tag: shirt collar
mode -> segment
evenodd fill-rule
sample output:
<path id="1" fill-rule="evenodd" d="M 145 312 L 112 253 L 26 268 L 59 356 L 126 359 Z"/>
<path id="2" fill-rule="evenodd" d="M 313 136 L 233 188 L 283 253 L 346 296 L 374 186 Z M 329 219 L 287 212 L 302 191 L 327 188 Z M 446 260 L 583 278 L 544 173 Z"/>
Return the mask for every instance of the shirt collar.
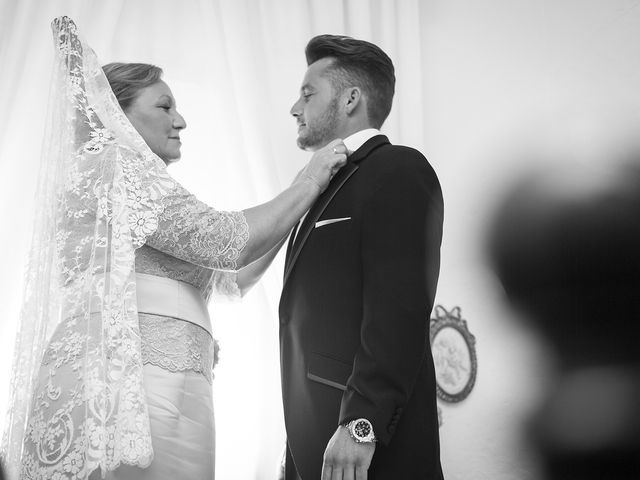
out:
<path id="1" fill-rule="evenodd" d="M 357 132 L 343 139 L 343 142 L 347 148 L 349 156 L 351 154 L 363 145 L 367 141 L 371 138 L 381 133 L 378 129 L 372 128 L 368 128 Z"/>

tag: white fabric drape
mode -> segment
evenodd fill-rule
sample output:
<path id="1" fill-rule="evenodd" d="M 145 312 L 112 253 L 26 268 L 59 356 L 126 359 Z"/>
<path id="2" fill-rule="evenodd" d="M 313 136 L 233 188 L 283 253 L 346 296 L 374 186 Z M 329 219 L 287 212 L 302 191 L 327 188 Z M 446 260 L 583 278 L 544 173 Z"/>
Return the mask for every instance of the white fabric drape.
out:
<path id="1" fill-rule="evenodd" d="M 0 0 L 0 289 L 0 352 L 0 406 L 4 406 L 14 331 L 22 289 L 22 271 L 29 245 L 35 183 L 45 116 L 52 57 L 49 24 L 53 18 L 64 14 L 74 18 L 101 61 L 143 61 L 161 65 L 189 127 L 183 132 L 183 158 L 170 173 L 203 200 L 221 209 L 234 210 L 264 201 L 285 187 L 309 156 L 295 146 L 295 125 L 288 112 L 297 94 L 305 68 L 303 50 L 309 38 L 320 33 L 346 34 L 379 43 L 394 60 L 398 80 L 393 110 L 382 130 L 395 142 L 419 147 L 434 165 L 444 186 L 446 215 L 442 270 L 438 291 L 439 302 L 446 306 L 462 305 L 477 340 L 480 370 L 476 389 L 465 404 L 443 408 L 442 449 L 443 467 L 449 479 L 468 479 L 480 472 L 494 479 L 532 478 L 530 464 L 517 457 L 519 447 L 515 433 L 520 414 L 533 400 L 542 375 L 535 369 L 539 361 L 529 337 L 513 330 L 511 318 L 496 306 L 497 296 L 479 257 L 483 221 L 495 195 L 511 173 L 526 164 L 503 160 L 503 152 L 513 145 L 513 138 L 532 134 L 530 120 L 542 112 L 546 129 L 562 132 L 579 116 L 581 127 L 593 120 L 611 126 L 618 117 L 610 106 L 627 105 L 635 116 L 628 126 L 638 126 L 640 70 L 640 8 L 636 0 L 548 0 L 532 1 L 401 0 L 7 0 Z M 271 479 L 284 438 L 280 403 L 277 328 L 277 304 L 281 287 L 282 256 L 241 304 L 211 305 L 213 325 L 223 346 L 214 384 L 217 419 L 217 477 L 227 480 Z"/>

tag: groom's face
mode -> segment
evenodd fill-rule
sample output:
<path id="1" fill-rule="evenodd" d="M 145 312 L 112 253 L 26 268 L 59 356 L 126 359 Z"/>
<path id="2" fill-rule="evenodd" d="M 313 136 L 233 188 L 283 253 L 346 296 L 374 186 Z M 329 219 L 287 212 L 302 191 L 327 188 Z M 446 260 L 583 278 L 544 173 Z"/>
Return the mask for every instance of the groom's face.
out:
<path id="1" fill-rule="evenodd" d="M 298 126 L 298 136 L 297 143 L 300 148 L 307 150 L 314 151 L 322 147 L 339 136 L 338 133 L 339 129 L 341 112 L 339 106 L 339 97 L 333 87 L 329 77 L 326 72 L 332 61 L 330 58 L 323 58 L 310 65 L 306 72 L 300 92 L 300 96 L 289 112 L 296 118 Z"/>

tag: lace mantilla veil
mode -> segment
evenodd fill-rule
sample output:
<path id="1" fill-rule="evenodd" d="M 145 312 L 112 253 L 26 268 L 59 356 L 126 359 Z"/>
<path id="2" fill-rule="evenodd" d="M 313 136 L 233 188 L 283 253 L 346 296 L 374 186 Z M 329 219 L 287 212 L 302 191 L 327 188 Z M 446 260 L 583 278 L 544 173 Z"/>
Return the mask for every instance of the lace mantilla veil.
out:
<path id="1" fill-rule="evenodd" d="M 99 467 L 103 475 L 123 463 L 148 467 L 153 457 L 147 407 L 142 380 L 141 344 L 137 313 L 134 252 L 157 227 L 165 196 L 176 187 L 161 160 L 153 154 L 123 113 L 91 48 L 80 38 L 73 20 L 60 16 L 52 24 L 56 55 L 46 135 L 38 184 L 37 210 L 14 356 L 8 414 L 1 448 L 7 470 L 21 478 L 54 479 L 86 479 Z M 73 373 L 62 378 L 61 368 Z"/>

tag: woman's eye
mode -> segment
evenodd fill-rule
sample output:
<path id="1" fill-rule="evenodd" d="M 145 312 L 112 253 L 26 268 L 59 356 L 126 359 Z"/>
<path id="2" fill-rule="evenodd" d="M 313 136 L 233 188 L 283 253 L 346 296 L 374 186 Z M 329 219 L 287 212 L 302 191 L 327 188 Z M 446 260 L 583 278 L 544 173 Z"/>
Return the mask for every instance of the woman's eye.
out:
<path id="1" fill-rule="evenodd" d="M 162 109 L 167 111 L 170 110 L 171 107 L 167 105 L 161 105 L 160 108 L 162 108 Z"/>

